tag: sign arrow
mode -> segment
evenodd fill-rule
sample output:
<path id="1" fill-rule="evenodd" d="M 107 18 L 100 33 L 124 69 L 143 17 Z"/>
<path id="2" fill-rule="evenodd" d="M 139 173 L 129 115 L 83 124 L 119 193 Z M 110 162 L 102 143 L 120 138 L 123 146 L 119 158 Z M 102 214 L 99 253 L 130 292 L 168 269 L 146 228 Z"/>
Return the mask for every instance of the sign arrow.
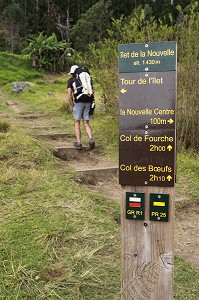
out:
<path id="1" fill-rule="evenodd" d="M 168 175 L 167 178 L 168 181 L 171 181 L 172 180 L 172 176 Z"/>
<path id="2" fill-rule="evenodd" d="M 170 124 L 171 124 L 175 121 L 174 120 L 170 118 L 167 122 Z"/>
<path id="3" fill-rule="evenodd" d="M 123 92 L 123 94 L 127 92 L 128 91 L 123 88 L 121 91 L 122 94 Z"/>
<path id="4" fill-rule="evenodd" d="M 167 148 L 170 152 L 171 151 L 173 147 L 170 145 L 168 145 Z"/>

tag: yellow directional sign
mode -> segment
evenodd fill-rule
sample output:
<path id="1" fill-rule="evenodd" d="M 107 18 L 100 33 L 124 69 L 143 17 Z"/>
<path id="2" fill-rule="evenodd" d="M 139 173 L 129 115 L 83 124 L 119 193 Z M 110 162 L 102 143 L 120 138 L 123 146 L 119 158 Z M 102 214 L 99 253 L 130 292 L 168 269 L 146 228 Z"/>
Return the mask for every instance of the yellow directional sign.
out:
<path id="1" fill-rule="evenodd" d="M 167 178 L 168 181 L 171 181 L 172 180 L 172 176 L 168 175 Z"/>
<path id="2" fill-rule="evenodd" d="M 170 152 L 171 151 L 173 147 L 170 145 L 168 145 L 167 148 Z"/>
<path id="3" fill-rule="evenodd" d="M 127 90 L 123 88 L 121 91 L 121 93 L 125 94 L 127 91 Z"/>
<path id="4" fill-rule="evenodd" d="M 121 73 L 119 76 L 119 93 L 120 95 L 119 108 L 119 181 L 121 185 L 160 186 L 169 187 L 174 186 L 175 176 L 175 103 L 170 99 L 176 99 L 176 72 L 161 72 L 161 74 L 153 72 L 141 74 L 139 73 Z"/>
<path id="5" fill-rule="evenodd" d="M 175 121 L 174 120 L 170 118 L 168 121 L 169 124 L 171 124 Z"/>

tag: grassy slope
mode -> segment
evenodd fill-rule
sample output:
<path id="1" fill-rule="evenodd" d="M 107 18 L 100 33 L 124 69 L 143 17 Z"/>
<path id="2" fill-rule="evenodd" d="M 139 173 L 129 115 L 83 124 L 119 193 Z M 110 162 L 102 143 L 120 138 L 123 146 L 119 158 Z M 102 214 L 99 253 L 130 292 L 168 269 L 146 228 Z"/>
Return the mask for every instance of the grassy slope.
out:
<path id="1" fill-rule="evenodd" d="M 8 53 L 2 52 L 0 52 L 0 86 L 7 83 L 14 81 L 19 81 L 23 80 L 27 81 L 30 79 L 36 78 L 41 76 L 41 72 L 39 72 L 35 70 L 31 67 L 30 63 L 31 62 L 27 63 L 27 59 L 24 55 L 24 57 L 20 57 L 16 55 Z"/>
<path id="2" fill-rule="evenodd" d="M 120 212 L 119 205 L 111 201 L 93 193 L 76 184 L 73 180 L 74 174 L 64 165 L 60 165 L 53 157 L 49 148 L 43 143 L 34 139 L 13 125 L 8 133 L 0 133 L 1 146 L 0 151 L 0 159 L 1 171 L 0 176 L 1 226 L 0 233 L 1 237 L 0 248 L 0 299 L 63 299 L 114 300 L 119 299 L 120 253 L 120 237 L 119 226 L 117 222 Z M 71 127 L 72 121 L 72 116 L 67 114 L 67 121 L 63 109 L 65 105 L 65 91 L 66 79 L 41 79 L 35 80 L 31 88 L 36 94 L 26 91 L 18 95 L 11 94 L 11 85 L 7 84 L 4 88 L 3 92 L 7 99 L 19 102 L 23 105 L 23 109 L 27 111 L 43 112 L 47 114 L 58 116 Z M 188 299 L 195 300 L 199 298 L 197 283 L 199 273 L 183 260 L 177 258 L 175 264 L 175 300 L 181 300 Z M 182 152 L 178 157 L 179 161 L 178 176 L 179 183 L 177 187 L 182 196 L 185 190 L 191 191 L 192 200 L 197 201 L 199 157 Z M 93 121 L 94 133 L 102 149 L 106 149 L 114 159 L 117 154 L 117 126 L 111 116 L 96 110 L 96 117 Z M 5 111 L 9 109 L 4 105 L 6 98 L 0 98 L 0 108 Z M 180 180 L 187 178 L 186 186 L 181 187 Z M 21 68 L 21 80 L 27 80 Z M 11 123 L 10 119 L 4 120 Z M 51 96 L 47 95 L 50 90 Z M 29 76 L 29 81 L 33 82 Z"/>

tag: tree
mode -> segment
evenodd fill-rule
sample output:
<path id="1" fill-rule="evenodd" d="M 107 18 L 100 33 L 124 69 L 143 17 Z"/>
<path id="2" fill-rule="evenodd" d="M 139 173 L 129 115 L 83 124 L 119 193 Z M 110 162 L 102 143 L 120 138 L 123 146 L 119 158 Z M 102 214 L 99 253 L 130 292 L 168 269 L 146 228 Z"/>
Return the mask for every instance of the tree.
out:
<path id="1" fill-rule="evenodd" d="M 7 47 L 6 36 L 5 31 L 0 29 L 0 52 L 6 51 Z"/>
<path id="2" fill-rule="evenodd" d="M 98 42 L 100 41 L 107 36 L 107 30 L 110 26 L 111 24 L 111 20 L 112 12 L 110 8 L 111 1 L 107 1 L 101 0 L 94 5 L 84 14 L 81 17 L 78 21 L 76 25 L 72 28 L 71 33 L 71 40 L 75 49 L 78 50 L 86 51 L 88 49 L 88 45 L 93 42 Z"/>
<path id="3" fill-rule="evenodd" d="M 181 16 L 176 25 L 176 40 L 178 44 L 178 57 L 179 62 L 178 67 L 178 117 L 177 128 L 179 145 L 188 148 L 190 147 L 199 152 L 199 138 L 198 140 L 199 132 L 199 87 L 198 83 L 199 63 L 199 48 L 198 43 L 199 21 L 199 4 L 197 0 L 183 9 L 180 5 L 177 8 Z"/>
<path id="4" fill-rule="evenodd" d="M 154 10 L 153 8 L 154 15 L 157 19 L 159 18 L 161 19 L 165 18 L 167 20 L 169 13 L 173 11 L 173 7 L 171 1 L 172 0 L 155 0 L 154 3 Z"/>
<path id="5" fill-rule="evenodd" d="M 28 54 L 31 59 L 32 59 L 32 63 L 35 67 L 43 70 L 52 71 L 56 72 L 62 70 L 66 62 L 68 54 L 74 51 L 67 42 L 63 41 L 58 41 L 56 35 L 53 33 L 50 37 L 46 36 L 41 33 L 40 33 L 38 37 L 30 39 L 29 42 L 30 40 L 29 46 L 22 51 L 22 54 Z"/>
<path id="6" fill-rule="evenodd" d="M 7 32 L 8 39 L 10 46 L 10 50 L 13 54 L 14 50 L 17 50 L 17 38 L 19 38 L 19 34 L 21 29 L 22 29 L 23 25 L 25 22 L 25 17 L 23 12 L 20 8 L 16 3 L 12 3 L 5 8 L 3 12 L 4 26 L 4 27 Z"/>

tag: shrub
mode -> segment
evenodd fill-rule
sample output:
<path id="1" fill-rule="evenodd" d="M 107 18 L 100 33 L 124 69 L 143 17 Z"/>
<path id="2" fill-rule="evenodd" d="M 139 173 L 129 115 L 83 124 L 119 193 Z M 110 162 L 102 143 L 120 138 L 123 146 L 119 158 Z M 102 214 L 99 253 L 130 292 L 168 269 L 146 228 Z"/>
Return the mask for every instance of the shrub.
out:
<path id="1" fill-rule="evenodd" d="M 65 68 L 67 63 L 67 59 L 68 55 L 74 52 L 74 51 L 67 42 L 63 41 L 58 41 L 56 36 L 54 33 L 50 36 L 43 35 L 43 33 L 40 33 L 38 37 L 33 38 L 29 40 L 29 46 L 22 51 L 23 54 L 27 54 L 32 60 L 32 65 L 37 68 L 41 70 L 52 71 L 56 72 L 59 71 L 63 71 Z"/>
<path id="2" fill-rule="evenodd" d="M 6 133 L 10 130 L 11 126 L 7 121 L 1 120 L 0 121 L 0 132 L 2 133 Z"/>

